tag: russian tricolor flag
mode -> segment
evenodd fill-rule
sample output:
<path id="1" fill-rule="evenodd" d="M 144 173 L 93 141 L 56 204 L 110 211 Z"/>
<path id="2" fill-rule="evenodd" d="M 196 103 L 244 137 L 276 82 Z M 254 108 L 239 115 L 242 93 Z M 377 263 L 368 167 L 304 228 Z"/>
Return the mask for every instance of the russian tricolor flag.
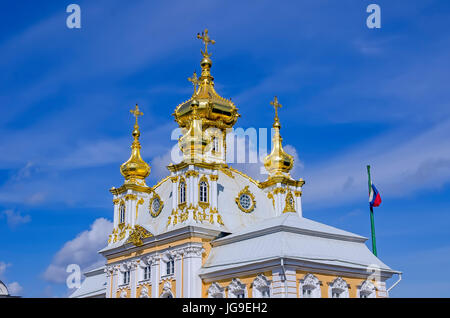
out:
<path id="1" fill-rule="evenodd" d="M 374 207 L 378 207 L 381 203 L 381 197 L 378 191 L 374 185 L 372 183 L 371 188 L 371 190 L 369 196 L 369 203 L 371 208 Z"/>

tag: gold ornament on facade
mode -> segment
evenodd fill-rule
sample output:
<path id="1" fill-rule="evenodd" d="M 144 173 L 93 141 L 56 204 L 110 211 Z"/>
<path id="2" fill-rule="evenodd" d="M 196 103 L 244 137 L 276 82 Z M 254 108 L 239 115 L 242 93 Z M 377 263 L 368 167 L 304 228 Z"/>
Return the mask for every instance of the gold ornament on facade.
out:
<path id="1" fill-rule="evenodd" d="M 236 196 L 235 201 L 241 211 L 248 213 L 252 212 L 255 208 L 256 204 L 255 198 L 253 194 L 249 189 L 249 186 L 247 186 L 239 192 L 237 198 Z"/>
<path id="2" fill-rule="evenodd" d="M 126 196 L 124 197 L 126 201 L 131 200 L 137 200 L 137 195 L 133 194 L 126 194 L 128 195 L 124 195 Z"/>
<path id="3" fill-rule="evenodd" d="M 283 211 L 283 213 L 292 212 L 296 212 L 295 207 L 295 203 L 294 198 L 291 192 L 289 191 L 286 196 L 285 201 L 285 207 Z"/>
<path id="4" fill-rule="evenodd" d="M 149 205 L 149 210 L 152 217 L 157 217 L 161 212 L 163 208 L 164 204 L 164 202 L 163 202 L 158 194 L 154 193 L 154 195 L 151 199 Z"/>
<path id="5" fill-rule="evenodd" d="M 217 181 L 219 177 L 219 175 L 210 175 L 210 180 L 213 181 Z"/>
<path id="6" fill-rule="evenodd" d="M 140 225 L 135 225 L 135 226 L 132 230 L 126 242 L 127 243 L 131 243 L 135 245 L 136 246 L 141 246 L 143 243 L 143 239 L 147 238 L 152 236 L 152 234 Z"/>
<path id="7" fill-rule="evenodd" d="M 272 151 L 269 155 L 265 157 L 264 161 L 264 165 L 266 169 L 269 173 L 269 178 L 275 176 L 288 176 L 289 171 L 293 168 L 293 157 L 284 151 L 282 145 L 282 138 L 280 134 L 280 129 L 281 127 L 278 116 L 278 108 L 283 107 L 279 103 L 276 95 L 274 99 L 270 104 L 275 108 L 275 115 L 273 127 L 275 131 L 272 141 L 273 145 Z"/>
<path id="8" fill-rule="evenodd" d="M 145 186 L 145 179 L 150 173 L 150 167 L 141 157 L 140 152 L 141 146 L 139 141 L 140 133 L 138 123 L 138 117 L 144 115 L 139 109 L 137 104 L 135 109 L 130 111 L 135 118 L 135 122 L 134 129 L 132 135 L 134 139 L 131 147 L 132 151 L 130 158 L 126 162 L 122 164 L 120 169 L 121 173 L 125 178 L 125 183 L 137 184 L 138 185 Z"/>
<path id="9" fill-rule="evenodd" d="M 141 198 L 137 201 L 136 206 L 136 215 L 135 217 L 137 221 L 138 215 L 139 205 L 142 205 L 144 203 L 144 199 L 142 198 Z"/>

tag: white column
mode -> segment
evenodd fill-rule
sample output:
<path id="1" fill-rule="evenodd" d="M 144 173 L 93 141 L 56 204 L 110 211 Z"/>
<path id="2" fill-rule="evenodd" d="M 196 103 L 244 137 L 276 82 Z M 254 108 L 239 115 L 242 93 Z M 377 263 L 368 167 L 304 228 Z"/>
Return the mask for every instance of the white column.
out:
<path id="1" fill-rule="evenodd" d="M 160 258 L 159 256 L 155 256 L 151 258 L 151 275 L 152 293 L 151 297 L 154 298 L 158 298 L 159 296 L 159 290 L 160 270 Z"/>
<path id="2" fill-rule="evenodd" d="M 174 259 L 175 270 L 174 268 L 175 273 L 176 289 L 176 293 L 175 297 L 177 298 L 181 298 L 182 296 L 182 289 L 183 283 L 182 278 L 183 274 L 182 267 L 183 266 L 182 261 L 182 253 L 178 252 L 176 252 L 174 256 L 173 255 Z"/>
<path id="3" fill-rule="evenodd" d="M 172 208 L 175 209 L 177 208 L 178 200 L 178 185 L 179 181 L 177 177 L 177 181 L 173 181 L 176 179 L 172 179 Z M 172 176 L 172 178 L 175 178 L 175 176 Z"/>
<path id="4" fill-rule="evenodd" d="M 116 298 L 118 284 L 119 276 L 119 266 L 115 266 L 112 273 L 113 277 L 112 288 L 112 293 L 111 297 L 113 298 Z"/>
<path id="5" fill-rule="evenodd" d="M 106 279 L 106 293 L 105 297 L 107 298 L 111 298 L 111 291 L 112 283 L 113 271 L 112 267 L 108 266 L 107 265 L 105 269 Z"/>
<path id="6" fill-rule="evenodd" d="M 302 212 L 302 199 L 301 195 L 297 197 L 296 198 L 296 210 L 299 216 L 302 217 L 303 217 Z M 298 191 L 301 191 L 301 187 L 300 190 Z"/>
<path id="7" fill-rule="evenodd" d="M 183 298 L 200 298 L 202 289 L 202 282 L 199 276 L 198 277 L 198 272 L 202 265 L 202 254 L 203 248 L 200 246 L 192 246 L 184 249 L 183 264 Z"/>
<path id="8" fill-rule="evenodd" d="M 130 298 L 136 298 L 136 294 L 137 282 L 138 279 L 137 274 L 138 273 L 137 266 L 138 265 L 136 261 L 132 261 L 131 263 L 130 270 L 130 290 L 131 288 Z"/>
<path id="9" fill-rule="evenodd" d="M 272 271 L 273 283 L 273 298 L 297 298 L 297 289 L 296 276 L 295 269 L 284 266 L 284 269 L 281 265 Z"/>

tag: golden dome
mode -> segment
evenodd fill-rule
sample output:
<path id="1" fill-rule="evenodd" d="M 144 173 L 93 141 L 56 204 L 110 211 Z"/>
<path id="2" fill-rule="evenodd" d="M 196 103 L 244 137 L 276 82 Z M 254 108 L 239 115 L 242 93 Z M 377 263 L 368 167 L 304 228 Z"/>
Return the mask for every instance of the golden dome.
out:
<path id="1" fill-rule="evenodd" d="M 141 146 L 139 141 L 140 133 L 138 123 L 138 116 L 142 116 L 143 114 L 136 105 L 135 109 L 130 111 L 135 117 L 135 122 L 134 129 L 132 135 L 134 139 L 131 148 L 132 150 L 130 158 L 124 163 L 120 167 L 121 174 L 125 177 L 125 183 L 133 183 L 141 185 L 145 185 L 145 179 L 150 173 L 151 169 L 149 165 L 141 158 L 140 152 Z"/>
<path id="2" fill-rule="evenodd" d="M 271 102 L 275 109 L 275 117 L 273 127 L 275 131 L 274 135 L 272 140 L 273 146 L 271 153 L 265 157 L 264 161 L 264 165 L 266 169 L 269 173 L 270 177 L 275 176 L 282 176 L 286 173 L 288 175 L 293 166 L 293 162 L 294 160 L 292 156 L 284 152 L 282 145 L 282 138 L 280 134 L 281 125 L 279 121 L 278 114 L 278 110 L 282 105 L 278 103 L 277 97 L 275 95 L 274 101 Z"/>
<path id="3" fill-rule="evenodd" d="M 202 73 L 199 79 L 194 71 L 194 77 L 188 79 L 194 86 L 194 92 L 190 99 L 178 105 L 173 114 L 177 123 L 183 128 L 189 127 L 193 118 L 193 112 L 192 103 L 195 99 L 198 103 L 197 113 L 202 122 L 203 129 L 210 127 L 227 128 L 231 128 L 235 123 L 240 115 L 238 113 L 237 108 L 231 100 L 222 97 L 214 90 L 214 79 L 211 74 L 210 71 L 212 65 L 211 54 L 208 54 L 207 45 L 216 43 L 209 38 L 207 28 L 202 35 L 198 34 L 197 38 L 202 39 L 205 44 L 205 52 L 201 51 L 203 58 L 201 62 Z"/>

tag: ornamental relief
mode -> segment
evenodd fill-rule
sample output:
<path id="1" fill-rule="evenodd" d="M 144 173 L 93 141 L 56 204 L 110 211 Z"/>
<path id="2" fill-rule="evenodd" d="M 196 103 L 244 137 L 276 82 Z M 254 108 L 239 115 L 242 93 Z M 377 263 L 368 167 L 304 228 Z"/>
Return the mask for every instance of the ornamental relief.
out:
<path id="1" fill-rule="evenodd" d="M 249 190 L 249 186 L 246 186 L 244 189 L 239 192 L 237 198 L 236 196 L 235 201 L 241 211 L 248 213 L 252 212 L 255 208 L 256 204 L 255 197 L 251 191 Z"/>
<path id="2" fill-rule="evenodd" d="M 164 202 L 161 199 L 159 195 L 155 192 L 153 196 L 150 200 L 149 205 L 149 211 L 152 217 L 158 217 L 161 212 L 164 206 Z"/>

